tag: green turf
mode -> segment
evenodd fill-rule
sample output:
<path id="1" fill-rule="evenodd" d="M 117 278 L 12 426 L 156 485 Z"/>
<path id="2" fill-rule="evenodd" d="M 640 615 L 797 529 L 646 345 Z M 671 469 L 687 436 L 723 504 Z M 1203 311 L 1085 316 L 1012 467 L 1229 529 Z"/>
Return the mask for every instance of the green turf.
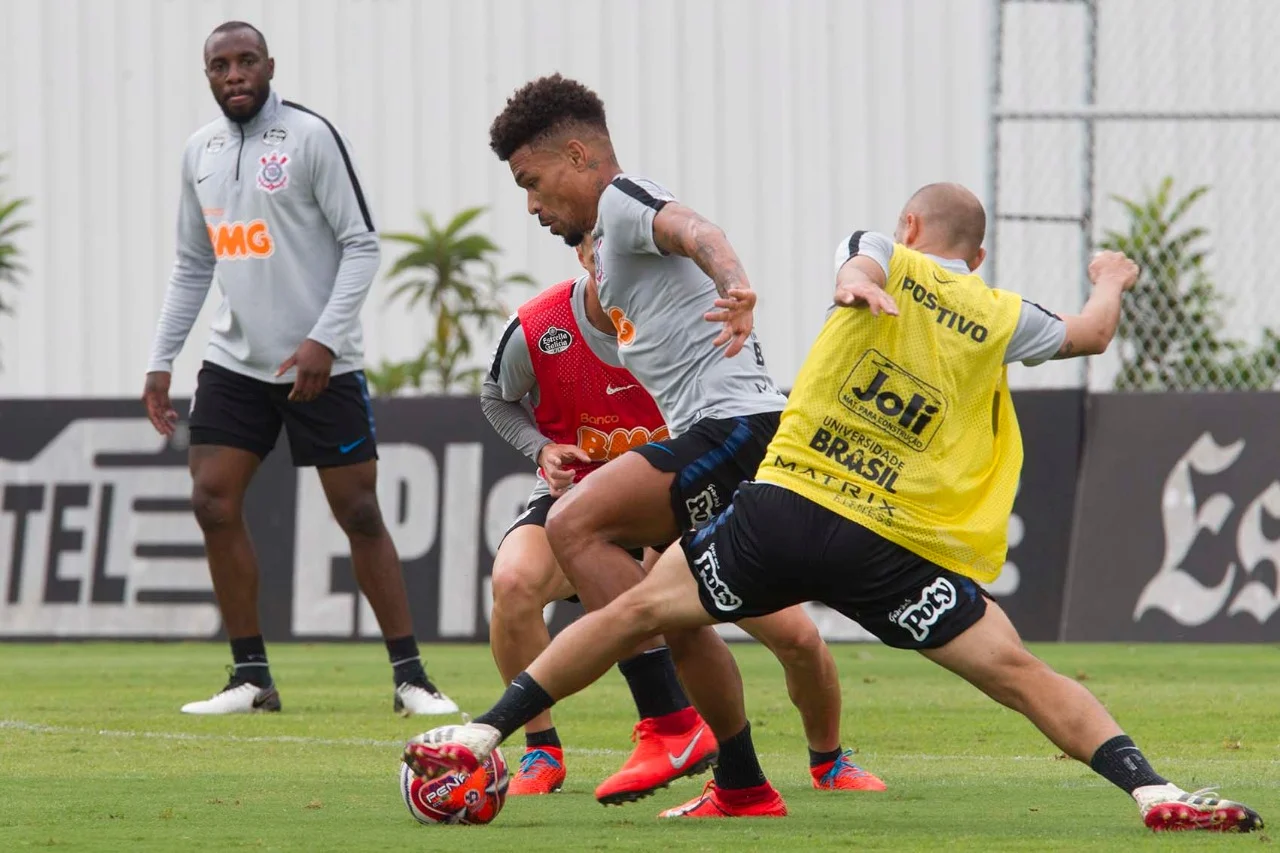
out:
<path id="1" fill-rule="evenodd" d="M 1154 835 L 1143 828 L 1131 800 L 1080 765 L 1060 758 L 1029 724 L 915 655 L 861 644 L 834 647 L 844 681 L 846 742 L 891 788 L 883 794 L 811 791 L 802 732 L 774 660 L 756 646 L 735 646 L 746 680 L 749 711 L 764 767 L 786 798 L 792 816 L 785 820 L 658 821 L 655 813 L 695 795 L 703 780 L 685 780 L 641 803 L 606 809 L 592 799 L 593 786 L 623 761 L 634 713 L 617 672 L 556 710 L 570 774 L 562 795 L 511 799 L 497 821 L 488 827 L 422 827 L 411 820 L 397 794 L 398 742 L 421 730 L 457 719 L 404 720 L 392 715 L 389 673 L 381 647 L 373 645 L 274 645 L 270 651 L 285 710 L 283 714 L 192 719 L 176 712 L 181 704 L 216 690 L 227 655 L 222 644 L 0 645 L 0 849 L 142 850 L 647 850 L 1126 850 L 1255 849 L 1267 836 Z M 1270 646 L 1059 646 L 1036 649 L 1059 670 L 1082 679 L 1107 703 L 1161 771 L 1188 789 L 1211 784 L 1280 822 L 1280 651 Z M 447 646 L 424 649 L 432 675 L 466 709 L 478 713 L 496 697 L 500 684 L 485 647 Z"/>

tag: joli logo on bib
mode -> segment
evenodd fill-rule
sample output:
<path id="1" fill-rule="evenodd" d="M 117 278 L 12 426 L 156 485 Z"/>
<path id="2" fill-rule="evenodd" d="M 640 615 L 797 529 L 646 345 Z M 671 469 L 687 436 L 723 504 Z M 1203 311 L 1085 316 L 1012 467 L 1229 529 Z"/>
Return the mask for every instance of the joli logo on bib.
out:
<path id="1" fill-rule="evenodd" d="M 894 437 L 912 449 L 922 451 L 928 447 L 946 415 L 947 403 L 941 392 L 905 370 L 876 349 L 870 349 L 862 356 L 844 383 L 839 399 L 844 407 L 875 425 L 881 433 Z"/>

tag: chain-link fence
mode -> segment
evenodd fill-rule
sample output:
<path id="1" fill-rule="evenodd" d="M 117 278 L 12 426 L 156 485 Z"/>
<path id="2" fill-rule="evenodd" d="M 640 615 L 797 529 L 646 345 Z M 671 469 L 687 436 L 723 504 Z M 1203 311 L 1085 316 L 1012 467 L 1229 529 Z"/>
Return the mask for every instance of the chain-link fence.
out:
<path id="1" fill-rule="evenodd" d="M 1280 203 L 1280 53 L 1272 49 L 1280 33 L 1280 0 L 992 0 L 996 49 L 993 70 L 991 185 L 987 188 L 992 217 L 989 281 L 1062 311 L 1077 311 L 1087 295 L 1086 260 L 1097 248 L 1120 248 L 1141 264 L 1139 287 L 1127 299 L 1118 341 L 1104 357 L 1058 364 L 1019 376 L 1021 385 L 1086 383 L 1091 390 L 1244 390 L 1280 387 L 1280 282 L 1272 281 L 1272 255 Z"/>

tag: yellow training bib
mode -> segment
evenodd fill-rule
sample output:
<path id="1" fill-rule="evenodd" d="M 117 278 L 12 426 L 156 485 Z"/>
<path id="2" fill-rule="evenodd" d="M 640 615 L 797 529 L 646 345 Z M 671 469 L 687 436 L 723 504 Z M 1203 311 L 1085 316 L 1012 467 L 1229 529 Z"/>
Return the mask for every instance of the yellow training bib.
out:
<path id="1" fill-rule="evenodd" d="M 756 479 L 782 486 L 874 531 L 934 563 L 984 583 L 997 578 L 1007 553 L 1007 528 L 1022 464 L 1021 438 L 1007 384 L 1004 356 L 1023 304 L 1019 295 L 989 288 L 978 275 L 954 273 L 923 254 L 895 244 L 885 288 L 901 310 L 899 317 L 874 317 L 864 308 L 834 308 L 806 359 Z"/>

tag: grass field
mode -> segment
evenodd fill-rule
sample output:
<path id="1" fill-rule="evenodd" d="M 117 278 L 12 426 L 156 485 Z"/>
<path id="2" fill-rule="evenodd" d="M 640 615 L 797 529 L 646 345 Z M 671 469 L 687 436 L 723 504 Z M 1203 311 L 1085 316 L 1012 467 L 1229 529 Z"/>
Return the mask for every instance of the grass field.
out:
<path id="1" fill-rule="evenodd" d="M 1061 759 L 1029 724 L 916 656 L 875 646 L 835 646 L 845 684 L 845 741 L 890 787 L 884 794 L 816 792 L 809 788 L 803 737 L 775 661 L 757 647 L 735 647 L 747 682 L 748 706 L 764 767 L 787 800 L 792 815 L 784 820 L 659 822 L 655 814 L 696 794 L 703 780 L 685 780 L 641 803 L 605 809 L 590 792 L 629 752 L 633 710 L 617 672 L 556 709 L 570 776 L 563 794 L 510 800 L 495 824 L 485 827 L 422 827 L 412 821 L 397 793 L 399 744 L 411 734 L 455 719 L 405 720 L 392 715 L 389 671 L 380 645 L 274 645 L 270 651 L 285 710 L 279 715 L 191 718 L 176 712 L 181 703 L 213 693 L 228 655 L 222 644 L 0 645 L 0 851 L 35 849 L 150 851 L 209 850 L 872 850 L 1155 850 L 1256 849 L 1268 834 L 1156 836 L 1142 826 L 1131 800 L 1077 763 Z M 1062 672 L 1081 678 L 1110 706 L 1161 772 L 1188 789 L 1215 784 L 1280 827 L 1280 651 L 1271 646 L 1050 646 L 1036 649 Z M 486 647 L 449 645 L 425 649 L 431 674 L 466 710 L 480 712 L 501 688 Z M 507 756 L 517 758 L 521 743 L 514 738 Z"/>

